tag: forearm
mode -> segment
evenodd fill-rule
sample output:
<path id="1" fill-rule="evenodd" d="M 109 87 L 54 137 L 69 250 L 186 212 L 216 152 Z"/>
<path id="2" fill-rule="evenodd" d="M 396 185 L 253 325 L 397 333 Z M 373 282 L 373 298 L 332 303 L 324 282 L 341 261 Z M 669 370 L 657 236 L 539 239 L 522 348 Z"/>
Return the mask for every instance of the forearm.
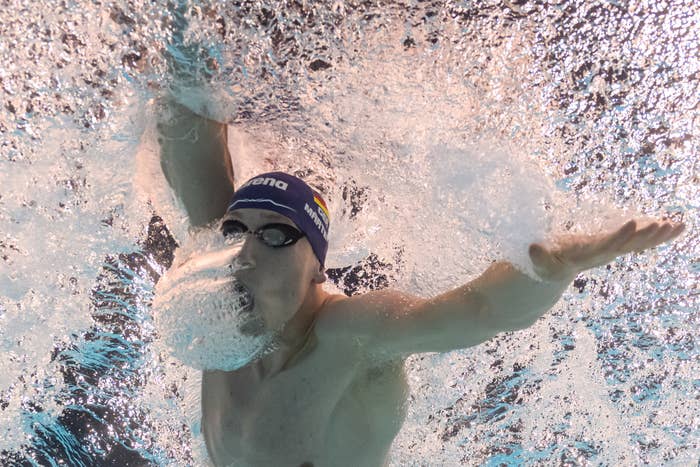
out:
<path id="1" fill-rule="evenodd" d="M 326 322 L 343 331 L 338 333 L 354 340 L 359 336 L 369 336 L 367 345 L 369 349 L 380 350 L 387 355 L 406 355 L 419 352 L 444 352 L 477 345 L 502 332 L 519 330 L 531 325 L 558 300 L 570 281 L 548 282 L 539 282 L 518 271 L 510 263 L 495 263 L 480 276 L 465 285 L 429 299 L 424 299 L 397 291 L 385 290 L 368 293 L 339 302 Z"/>
<path id="2" fill-rule="evenodd" d="M 555 281 L 537 281 L 519 271 L 508 262 L 500 262 L 492 265 L 479 277 L 463 287 L 480 296 L 480 302 L 483 308 L 480 318 L 489 321 L 489 325 L 499 332 L 520 330 L 530 326 L 556 303 L 569 285 L 573 277 Z"/>
<path id="3" fill-rule="evenodd" d="M 158 102 L 157 125 L 161 167 L 167 181 L 185 208 L 192 226 L 204 226 L 223 216 L 234 191 L 232 164 L 227 143 L 227 125 L 199 115 L 176 101 L 172 94 L 167 92 Z M 171 81 L 166 89 L 182 89 L 206 87 L 211 77 L 216 64 L 205 47 L 198 43 L 185 43 L 185 36 L 188 26 L 188 3 L 178 1 L 171 4 L 172 21 L 170 25 L 172 33 L 169 43 L 163 50 Z"/>
<path id="4" fill-rule="evenodd" d="M 226 125 L 195 114 L 169 97 L 164 97 L 160 103 L 160 112 L 158 116 L 158 135 L 161 154 L 161 167 L 168 182 L 183 204 L 193 226 L 202 226 L 222 216 L 233 193 L 233 173 L 227 145 L 227 132 Z"/>

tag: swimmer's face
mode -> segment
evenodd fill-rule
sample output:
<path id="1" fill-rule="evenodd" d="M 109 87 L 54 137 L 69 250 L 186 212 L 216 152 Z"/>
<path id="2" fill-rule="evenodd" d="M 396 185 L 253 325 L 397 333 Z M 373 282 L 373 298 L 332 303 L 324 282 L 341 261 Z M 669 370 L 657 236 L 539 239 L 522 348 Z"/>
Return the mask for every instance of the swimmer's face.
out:
<path id="1" fill-rule="evenodd" d="M 253 235 L 246 235 L 237 259 L 240 268 L 234 275 L 252 292 L 254 303 L 253 314 L 264 321 L 266 329 L 256 330 L 260 332 L 278 330 L 293 317 L 304 301 L 311 288 L 324 281 L 325 276 L 307 238 L 303 237 L 290 246 L 275 248 L 269 246 Z M 275 212 L 261 209 L 238 209 L 228 214 L 227 219 L 240 221 L 252 232 L 265 225 L 273 223 L 286 224 L 298 229 L 291 220 Z"/>

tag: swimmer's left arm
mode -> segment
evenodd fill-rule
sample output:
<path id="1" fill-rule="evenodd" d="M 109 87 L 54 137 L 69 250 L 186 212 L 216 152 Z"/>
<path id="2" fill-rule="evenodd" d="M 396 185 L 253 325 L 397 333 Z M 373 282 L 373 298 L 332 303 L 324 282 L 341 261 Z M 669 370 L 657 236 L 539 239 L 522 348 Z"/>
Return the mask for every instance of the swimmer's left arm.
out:
<path id="1" fill-rule="evenodd" d="M 620 255 L 653 247 L 676 237 L 683 231 L 685 225 L 668 222 L 653 222 L 643 225 L 631 220 L 615 231 L 597 235 L 574 235 L 557 238 L 554 247 L 537 243 L 530 245 L 529 252 L 535 271 L 543 280 L 536 280 L 519 271 L 509 263 L 501 262 L 491 265 L 481 276 L 461 287 L 427 300 L 394 291 L 379 291 L 346 300 L 354 311 L 348 329 L 370 337 L 368 345 L 389 354 L 403 355 L 422 352 L 443 352 L 476 345 L 493 337 L 498 333 L 523 329 L 533 324 L 558 301 L 564 291 L 579 272 L 609 263 Z"/>

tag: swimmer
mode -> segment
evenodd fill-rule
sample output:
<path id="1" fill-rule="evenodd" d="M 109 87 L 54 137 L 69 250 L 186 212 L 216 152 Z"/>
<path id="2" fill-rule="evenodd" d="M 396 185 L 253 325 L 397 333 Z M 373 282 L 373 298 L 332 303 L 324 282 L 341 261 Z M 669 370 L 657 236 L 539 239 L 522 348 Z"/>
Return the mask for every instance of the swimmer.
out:
<path id="1" fill-rule="evenodd" d="M 235 371 L 204 371 L 202 381 L 202 430 L 211 462 L 217 466 L 261 466 L 348 467 L 385 465 L 388 451 L 405 418 L 408 393 L 404 362 L 411 353 L 445 352 L 477 345 L 503 332 L 516 331 L 532 325 L 555 304 L 578 273 L 609 263 L 621 255 L 645 250 L 676 238 L 684 229 L 683 223 L 628 221 L 613 231 L 597 235 L 574 235 L 558 238 L 554 244 L 533 243 L 528 253 L 540 280 L 534 280 L 506 262 L 495 263 L 474 280 L 439 296 L 425 298 L 389 289 L 350 297 L 329 293 L 321 287 L 326 278 L 324 266 L 330 217 L 322 196 L 298 178 L 280 172 L 259 175 L 235 191 L 224 125 L 198 116 L 179 105 L 170 103 L 169 116 L 160 121 L 161 164 L 166 178 L 183 203 L 194 226 L 203 226 L 221 218 L 222 235 L 242 241 L 237 277 L 251 299 L 262 329 L 282 329 L 277 350 Z M 194 132 L 200 136 L 195 140 L 180 137 Z"/>

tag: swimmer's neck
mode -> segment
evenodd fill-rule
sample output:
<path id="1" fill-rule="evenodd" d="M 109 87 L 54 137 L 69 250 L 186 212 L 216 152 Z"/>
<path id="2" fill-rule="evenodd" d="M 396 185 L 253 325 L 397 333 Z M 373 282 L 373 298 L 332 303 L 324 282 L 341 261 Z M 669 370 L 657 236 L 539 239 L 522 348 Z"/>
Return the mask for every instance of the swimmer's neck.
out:
<path id="1" fill-rule="evenodd" d="M 293 357 L 297 361 L 297 356 L 308 341 L 317 315 L 334 295 L 327 293 L 319 284 L 312 284 L 302 304 L 293 317 L 285 326 L 279 340 L 280 348 L 260 360 L 254 364 L 254 369 L 259 378 L 263 379 L 271 377 L 285 370 Z"/>

